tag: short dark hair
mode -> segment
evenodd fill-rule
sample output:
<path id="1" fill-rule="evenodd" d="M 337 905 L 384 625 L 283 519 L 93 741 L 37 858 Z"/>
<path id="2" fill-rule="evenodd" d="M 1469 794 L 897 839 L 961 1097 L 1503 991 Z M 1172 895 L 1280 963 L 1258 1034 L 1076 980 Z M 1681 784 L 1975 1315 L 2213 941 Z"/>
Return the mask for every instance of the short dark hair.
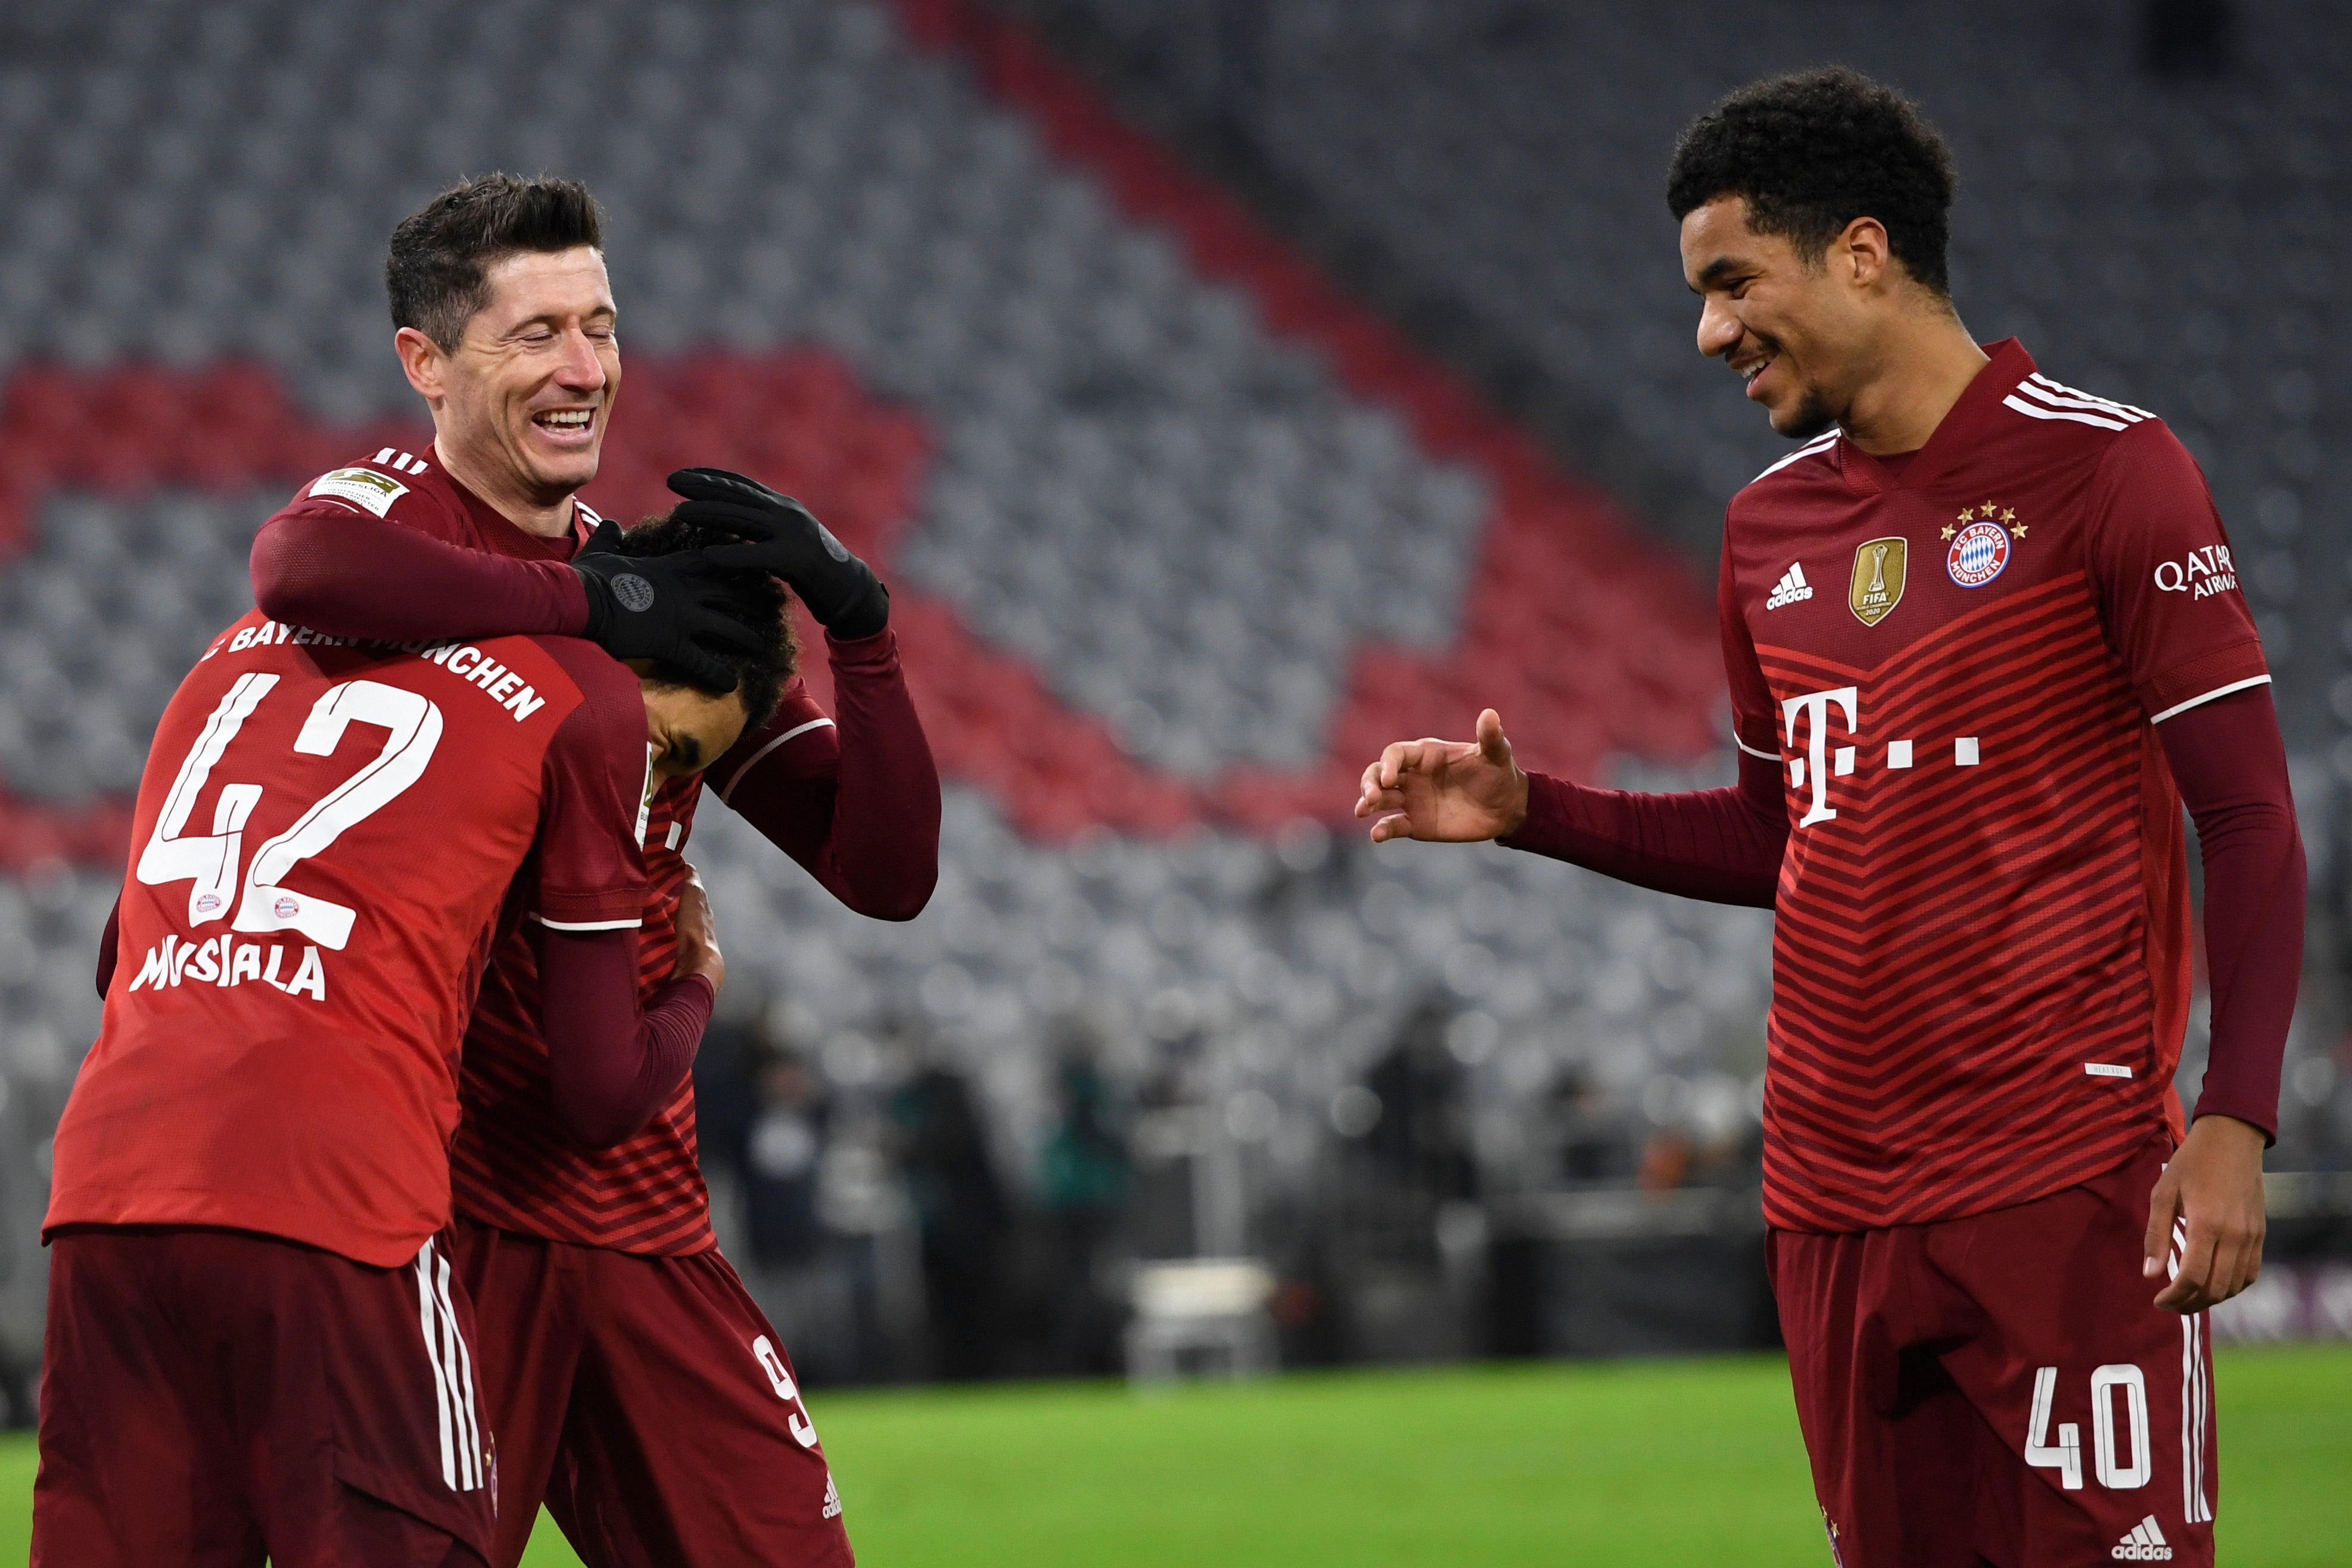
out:
<path id="1" fill-rule="evenodd" d="M 583 246 L 602 249 L 601 214 L 593 198 L 580 182 L 543 175 L 532 179 L 496 173 L 464 180 L 441 193 L 394 227 L 388 248 L 384 275 L 394 325 L 414 327 L 450 351 L 461 342 L 467 321 L 490 302 L 486 269 L 505 257 L 522 252 L 558 252 Z"/>
<path id="2" fill-rule="evenodd" d="M 751 651 L 740 653 L 730 648 L 710 650 L 732 672 L 747 714 L 745 733 L 760 728 L 775 713 L 784 684 L 797 669 L 799 646 L 793 621 L 791 594 L 781 581 L 764 571 L 742 567 L 723 574 L 725 612 L 757 635 L 760 644 Z M 666 514 L 644 520 L 622 532 L 617 552 L 633 557 L 662 555 L 740 542 L 742 537 L 717 527 Z M 730 689 L 711 687 L 666 661 L 656 660 L 652 673 L 655 679 L 722 697 Z"/>
<path id="3" fill-rule="evenodd" d="M 1949 212 L 1958 181 L 1950 149 L 1915 103 L 1899 92 L 1847 68 L 1835 67 L 1762 79 L 1729 94 L 1686 127 L 1674 151 L 1667 184 L 1667 205 L 1675 220 L 1722 196 L 1745 197 L 1752 229 L 1787 237 L 1808 261 L 1815 261 L 1855 218 L 1870 216 L 1885 226 L 1892 253 L 1912 278 L 1939 297 L 1948 297 Z"/>

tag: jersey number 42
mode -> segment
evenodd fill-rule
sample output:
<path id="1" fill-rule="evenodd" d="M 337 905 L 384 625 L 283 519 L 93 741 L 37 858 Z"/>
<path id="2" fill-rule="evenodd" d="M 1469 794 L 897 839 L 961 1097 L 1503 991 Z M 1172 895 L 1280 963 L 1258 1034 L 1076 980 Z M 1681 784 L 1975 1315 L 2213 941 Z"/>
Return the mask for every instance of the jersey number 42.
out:
<path id="1" fill-rule="evenodd" d="M 226 783 L 219 792 L 208 837 L 186 834 L 187 819 L 216 765 L 280 677 L 258 672 L 242 675 L 224 695 L 180 767 L 134 871 L 140 882 L 152 887 L 190 879 L 189 924 L 197 927 L 234 912 L 230 929 L 245 932 L 296 931 L 321 947 L 341 951 L 349 940 L 356 914 L 351 908 L 312 894 L 295 894 L 281 884 L 298 864 L 328 849 L 342 833 L 390 804 L 422 776 L 442 735 L 444 720 L 437 705 L 415 691 L 364 679 L 341 682 L 319 696 L 292 745 L 297 753 L 331 756 L 352 722 L 378 726 L 390 732 L 379 754 L 256 850 L 248 867 L 243 861 L 243 830 L 263 794 L 262 784 Z"/>

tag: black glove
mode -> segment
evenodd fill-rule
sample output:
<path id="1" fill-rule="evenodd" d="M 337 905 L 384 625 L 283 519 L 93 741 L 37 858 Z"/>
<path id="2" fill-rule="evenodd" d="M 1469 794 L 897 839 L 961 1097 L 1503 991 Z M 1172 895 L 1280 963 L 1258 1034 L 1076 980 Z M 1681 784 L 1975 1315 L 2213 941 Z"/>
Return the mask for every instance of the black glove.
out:
<path id="1" fill-rule="evenodd" d="M 713 563 L 730 567 L 757 567 L 784 580 L 822 626 L 835 637 L 849 641 L 878 635 L 887 623 L 888 591 L 864 562 L 849 552 L 801 502 L 742 476 L 716 468 L 688 468 L 669 474 L 667 487 L 683 499 L 671 515 L 745 536 L 747 543 L 713 547 L 706 552 Z"/>
<path id="2" fill-rule="evenodd" d="M 760 637 L 730 613 L 722 574 L 727 565 L 701 551 L 651 556 L 625 556 L 616 552 L 623 531 L 610 520 L 602 522 L 571 562 L 586 592 L 590 614 L 583 634 L 618 659 L 650 658 L 672 664 L 698 686 L 731 691 L 738 679 L 715 650 L 756 653 L 761 646 Z"/>

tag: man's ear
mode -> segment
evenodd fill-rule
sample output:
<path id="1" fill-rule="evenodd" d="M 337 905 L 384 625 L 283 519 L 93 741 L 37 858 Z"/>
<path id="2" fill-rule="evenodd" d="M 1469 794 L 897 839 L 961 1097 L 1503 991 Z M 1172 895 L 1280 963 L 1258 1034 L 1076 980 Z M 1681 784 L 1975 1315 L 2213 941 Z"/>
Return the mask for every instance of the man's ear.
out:
<path id="1" fill-rule="evenodd" d="M 1876 286 L 1885 279 L 1891 261 L 1891 251 L 1885 229 L 1877 219 L 1865 216 L 1853 219 L 1832 247 L 1853 285 L 1866 289 Z"/>
<path id="2" fill-rule="evenodd" d="M 429 403 L 437 406 L 446 395 L 446 371 L 448 353 L 425 332 L 413 327 L 401 327 L 395 333 L 395 347 L 410 385 Z"/>

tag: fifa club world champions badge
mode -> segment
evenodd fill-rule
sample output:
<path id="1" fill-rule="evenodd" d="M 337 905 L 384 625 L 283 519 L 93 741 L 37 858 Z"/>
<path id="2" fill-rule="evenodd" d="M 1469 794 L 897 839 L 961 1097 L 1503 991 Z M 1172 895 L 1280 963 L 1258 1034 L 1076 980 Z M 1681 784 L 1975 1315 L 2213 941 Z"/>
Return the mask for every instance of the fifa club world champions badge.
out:
<path id="1" fill-rule="evenodd" d="M 1850 585 L 1849 607 L 1865 626 L 1874 626 L 1890 614 L 1902 598 L 1907 574 L 1907 542 L 1898 535 L 1866 541 L 1856 550 Z"/>
<path id="2" fill-rule="evenodd" d="M 1947 567 L 1953 583 L 1963 588 L 1979 588 L 1992 582 L 2007 568 L 2012 549 L 2012 535 L 2004 523 L 2014 524 L 2015 511 L 1988 501 L 1979 508 L 1962 509 L 1956 526 L 1947 526 L 1942 534 L 1948 542 Z M 2026 531 L 2024 525 L 2015 525 L 2016 536 L 2022 537 Z"/>

